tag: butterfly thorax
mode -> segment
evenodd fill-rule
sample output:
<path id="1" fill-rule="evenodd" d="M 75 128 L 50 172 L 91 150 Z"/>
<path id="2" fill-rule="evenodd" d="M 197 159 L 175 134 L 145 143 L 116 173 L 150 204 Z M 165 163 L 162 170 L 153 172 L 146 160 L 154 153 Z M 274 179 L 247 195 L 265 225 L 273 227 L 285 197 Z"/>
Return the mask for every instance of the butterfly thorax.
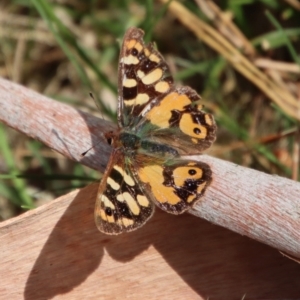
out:
<path id="1" fill-rule="evenodd" d="M 121 131 L 119 135 L 119 146 L 122 146 L 125 150 L 130 151 L 138 149 L 140 146 L 140 138 L 135 134 L 130 132 L 122 131 Z"/>
<path id="2" fill-rule="evenodd" d="M 113 147 L 118 149 L 122 149 L 125 155 L 129 157 L 137 153 L 151 156 L 166 157 L 166 156 L 175 157 L 180 156 L 177 150 L 163 143 L 157 142 L 159 141 L 154 141 L 149 138 L 141 138 L 135 133 L 131 131 L 127 131 L 126 129 L 122 129 L 115 132 L 111 132 L 105 135 L 108 141 Z"/>

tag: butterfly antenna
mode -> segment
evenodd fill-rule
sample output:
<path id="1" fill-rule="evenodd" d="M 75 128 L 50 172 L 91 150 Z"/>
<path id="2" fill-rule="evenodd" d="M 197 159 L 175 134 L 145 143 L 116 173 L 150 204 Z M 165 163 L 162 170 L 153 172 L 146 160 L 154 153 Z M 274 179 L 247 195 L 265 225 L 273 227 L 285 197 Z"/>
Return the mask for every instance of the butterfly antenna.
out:
<path id="1" fill-rule="evenodd" d="M 89 92 L 89 96 L 93 99 L 96 106 L 99 110 L 101 114 L 102 119 L 104 119 L 104 117 L 101 107 L 100 107 L 98 102 L 96 100 L 93 93 L 91 92 Z"/>
<path id="2" fill-rule="evenodd" d="M 93 146 L 91 147 L 87 150 L 85 152 L 81 153 L 82 158 L 83 157 L 93 148 L 95 147 Z"/>
<path id="3" fill-rule="evenodd" d="M 89 149 L 82 153 L 81 154 L 82 157 L 84 157 L 89 151 L 97 146 L 101 141 L 99 141 L 94 145 L 89 148 Z"/>
<path id="4" fill-rule="evenodd" d="M 89 92 L 89 96 L 93 99 L 98 109 L 100 109 L 100 108 L 95 98 L 93 93 L 91 92 Z"/>

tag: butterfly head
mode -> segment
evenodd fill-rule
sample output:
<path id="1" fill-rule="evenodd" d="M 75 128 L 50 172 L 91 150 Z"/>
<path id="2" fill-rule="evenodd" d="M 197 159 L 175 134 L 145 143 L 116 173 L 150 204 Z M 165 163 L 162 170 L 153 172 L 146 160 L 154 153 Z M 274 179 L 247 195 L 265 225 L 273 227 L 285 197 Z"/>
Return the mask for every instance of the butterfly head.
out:
<path id="1" fill-rule="evenodd" d="M 107 141 L 107 143 L 115 148 L 121 148 L 126 152 L 131 152 L 137 150 L 140 146 L 140 138 L 135 134 L 131 132 L 128 132 L 124 130 L 119 130 L 117 131 L 110 131 L 105 134 L 105 137 Z"/>

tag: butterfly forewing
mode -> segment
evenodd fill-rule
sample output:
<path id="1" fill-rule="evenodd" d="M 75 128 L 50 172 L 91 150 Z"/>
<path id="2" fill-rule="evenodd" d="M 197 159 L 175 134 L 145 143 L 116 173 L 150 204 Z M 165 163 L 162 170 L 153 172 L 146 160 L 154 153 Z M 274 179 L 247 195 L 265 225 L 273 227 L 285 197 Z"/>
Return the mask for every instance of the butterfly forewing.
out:
<path id="1" fill-rule="evenodd" d="M 125 35 L 121 50 L 119 62 L 119 99 L 118 116 L 119 126 L 124 127 L 129 126 L 133 126 L 138 117 L 147 104 L 148 104 L 156 98 L 169 92 L 173 86 L 173 79 L 170 74 L 168 66 L 160 53 L 156 50 L 152 44 L 145 45 L 143 39 L 144 33 L 142 30 L 135 28 L 130 28 Z"/>
<path id="2" fill-rule="evenodd" d="M 133 176 L 128 166 L 125 162 L 124 155 L 121 151 L 114 150 L 112 154 L 106 171 L 103 177 L 98 191 L 95 210 L 95 219 L 98 229 L 102 232 L 109 234 L 119 234 L 123 232 L 131 231 L 140 227 L 152 216 L 154 209 L 153 203 L 146 197 Z"/>

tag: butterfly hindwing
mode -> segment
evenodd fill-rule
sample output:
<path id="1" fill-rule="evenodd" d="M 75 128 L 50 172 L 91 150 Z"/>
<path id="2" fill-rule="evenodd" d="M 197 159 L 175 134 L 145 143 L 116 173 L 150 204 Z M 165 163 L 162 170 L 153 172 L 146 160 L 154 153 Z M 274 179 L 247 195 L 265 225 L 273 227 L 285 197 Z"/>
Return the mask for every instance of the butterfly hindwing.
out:
<path id="1" fill-rule="evenodd" d="M 212 179 L 212 173 L 210 167 L 206 164 L 202 162 L 177 158 L 164 161 L 153 159 L 143 166 L 136 166 L 137 172 L 135 172 L 144 186 L 144 190 L 148 198 L 152 200 L 158 207 L 167 212 L 174 214 L 181 214 L 194 205 L 204 193 Z"/>
<path id="2" fill-rule="evenodd" d="M 147 139 L 165 143 L 176 149 L 180 155 L 189 155 L 198 154 L 210 147 L 215 140 L 216 136 L 216 125 L 212 115 L 203 111 L 202 107 L 199 103 L 200 97 L 194 90 L 188 87 L 183 87 L 179 88 L 175 88 L 166 95 L 163 95 L 159 101 L 149 104 L 149 109 L 145 109 L 143 117 L 137 126 L 138 130 L 142 131 L 144 139 Z"/>
<path id="3" fill-rule="evenodd" d="M 134 230 L 140 227 L 152 216 L 154 209 L 153 203 L 147 199 L 140 187 L 140 186 L 132 175 L 129 167 L 126 165 L 124 155 L 121 151 L 114 150 L 112 154 L 106 171 L 103 177 L 98 191 L 95 210 L 95 219 L 98 229 L 102 232 L 109 234 L 117 234 Z"/>

